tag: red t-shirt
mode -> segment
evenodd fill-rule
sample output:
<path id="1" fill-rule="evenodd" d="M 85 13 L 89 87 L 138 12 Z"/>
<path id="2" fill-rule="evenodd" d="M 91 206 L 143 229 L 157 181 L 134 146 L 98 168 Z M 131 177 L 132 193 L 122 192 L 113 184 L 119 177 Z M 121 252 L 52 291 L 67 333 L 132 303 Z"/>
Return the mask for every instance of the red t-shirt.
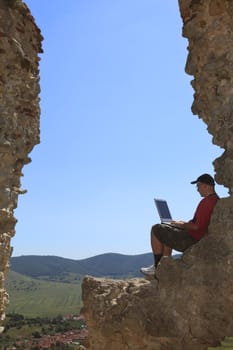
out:
<path id="1" fill-rule="evenodd" d="M 208 196 L 202 199 L 198 205 L 193 218 L 191 221 L 192 222 L 198 226 L 198 230 L 188 230 L 188 232 L 191 236 L 197 240 L 199 240 L 208 232 L 208 228 L 210 221 L 211 216 L 215 205 L 217 202 L 219 198 L 216 194 Z"/>

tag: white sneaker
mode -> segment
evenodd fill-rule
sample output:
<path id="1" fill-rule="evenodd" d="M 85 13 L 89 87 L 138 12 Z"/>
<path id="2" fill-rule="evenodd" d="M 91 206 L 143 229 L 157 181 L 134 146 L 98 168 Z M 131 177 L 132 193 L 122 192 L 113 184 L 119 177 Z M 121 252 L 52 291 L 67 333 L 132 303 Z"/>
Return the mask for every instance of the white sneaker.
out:
<path id="1" fill-rule="evenodd" d="M 147 275 L 155 275 L 155 267 L 156 266 L 152 265 L 148 267 L 143 267 L 139 270 L 144 274 Z"/>

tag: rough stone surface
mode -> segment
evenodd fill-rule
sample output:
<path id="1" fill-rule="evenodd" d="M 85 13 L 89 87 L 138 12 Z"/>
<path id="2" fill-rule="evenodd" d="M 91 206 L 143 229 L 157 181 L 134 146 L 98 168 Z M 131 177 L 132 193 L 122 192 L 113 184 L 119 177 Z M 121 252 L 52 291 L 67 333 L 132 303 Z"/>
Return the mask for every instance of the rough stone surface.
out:
<path id="1" fill-rule="evenodd" d="M 189 42 L 186 72 L 194 77 L 192 84 L 194 91 L 194 100 L 191 111 L 197 115 L 206 123 L 208 131 L 213 137 L 213 143 L 223 148 L 223 154 L 214 161 L 217 182 L 229 188 L 229 197 L 220 200 L 215 208 L 208 235 L 197 244 L 185 252 L 181 260 L 163 259 L 158 271 L 158 280 L 150 281 L 142 279 L 135 279 L 123 281 L 98 279 L 89 276 L 85 277 L 82 285 L 84 306 L 83 310 L 89 329 L 91 349 L 104 350 L 204 350 L 219 343 L 224 337 L 233 335 L 233 222 L 233 199 L 231 195 L 233 187 L 233 35 L 233 0 L 179 0 L 180 11 L 183 21 L 183 35 Z"/>
<path id="2" fill-rule="evenodd" d="M 39 118 L 40 114 L 39 103 L 39 60 L 38 53 L 42 52 L 41 44 L 42 38 L 39 30 L 35 24 L 34 20 L 25 4 L 20 1 L 14 1 L 0 0 L 0 160 L 0 270 L 0 324 L 3 319 L 6 306 L 8 302 L 8 295 L 5 289 L 5 277 L 9 267 L 9 262 L 12 251 L 10 244 L 11 237 L 14 236 L 16 220 L 14 216 L 14 209 L 17 207 L 18 195 L 26 192 L 20 188 L 20 178 L 22 175 L 22 169 L 24 165 L 30 162 L 28 155 L 32 150 L 35 144 L 39 144 Z"/>

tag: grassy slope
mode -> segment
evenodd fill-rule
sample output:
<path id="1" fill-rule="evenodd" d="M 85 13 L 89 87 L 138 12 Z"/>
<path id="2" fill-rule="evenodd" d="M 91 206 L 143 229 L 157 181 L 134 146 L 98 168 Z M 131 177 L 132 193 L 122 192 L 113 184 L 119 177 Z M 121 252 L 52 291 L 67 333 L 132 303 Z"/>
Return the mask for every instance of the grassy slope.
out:
<path id="1" fill-rule="evenodd" d="M 78 314 L 82 305 L 81 294 L 81 284 L 63 283 L 53 282 L 37 280 L 24 276 L 10 270 L 7 277 L 6 288 L 10 298 L 10 303 L 7 309 L 7 313 L 20 313 L 27 317 L 31 317 L 56 316 L 60 314 L 64 315 L 69 313 Z"/>

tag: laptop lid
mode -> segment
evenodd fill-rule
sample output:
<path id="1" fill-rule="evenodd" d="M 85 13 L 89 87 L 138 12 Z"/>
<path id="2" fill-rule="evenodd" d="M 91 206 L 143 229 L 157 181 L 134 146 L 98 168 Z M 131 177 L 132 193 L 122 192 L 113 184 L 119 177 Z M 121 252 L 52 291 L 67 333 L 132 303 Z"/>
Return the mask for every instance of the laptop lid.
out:
<path id="1" fill-rule="evenodd" d="M 162 199 L 156 199 L 156 198 L 154 199 L 156 207 L 158 211 L 159 217 L 160 215 L 161 222 L 170 222 L 172 221 L 172 217 L 170 211 L 168 207 L 167 201 Z"/>

